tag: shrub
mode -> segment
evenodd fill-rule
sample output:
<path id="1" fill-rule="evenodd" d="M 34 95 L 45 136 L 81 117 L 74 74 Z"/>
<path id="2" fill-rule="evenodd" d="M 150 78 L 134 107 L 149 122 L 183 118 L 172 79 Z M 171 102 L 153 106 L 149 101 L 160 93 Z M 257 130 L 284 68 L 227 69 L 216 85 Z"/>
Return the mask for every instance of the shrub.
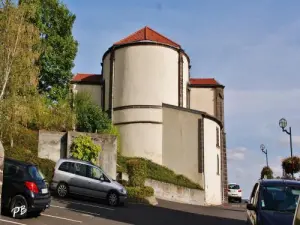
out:
<path id="1" fill-rule="evenodd" d="M 145 162 L 147 166 L 146 165 L 147 170 L 146 175 L 147 178 L 180 186 L 193 189 L 198 189 L 203 190 L 203 188 L 198 184 L 192 181 L 186 177 L 182 175 L 178 175 L 171 170 L 164 166 L 155 163 L 150 160 L 148 160 L 141 158 L 134 158 L 126 157 L 119 155 L 118 156 L 118 164 L 119 166 L 117 168 L 118 172 L 124 172 L 128 173 L 127 167 L 126 163 L 131 159 L 134 159 Z"/>
<path id="2" fill-rule="evenodd" d="M 261 172 L 261 179 L 263 179 L 266 175 L 267 177 L 267 179 L 272 179 L 273 177 L 273 172 L 271 168 L 266 166 L 264 167 L 263 168 Z"/>
<path id="3" fill-rule="evenodd" d="M 71 146 L 71 150 L 70 153 L 72 157 L 81 160 L 88 161 L 94 163 L 96 163 L 100 150 L 101 152 L 101 147 L 95 144 L 91 138 L 90 136 L 85 135 L 81 135 L 77 137 L 76 137 L 73 142 Z"/>
<path id="4" fill-rule="evenodd" d="M 146 186 L 142 186 L 144 187 L 126 187 L 127 193 L 128 193 L 128 197 L 132 199 L 142 199 L 148 197 L 150 197 L 154 195 L 154 189 L 152 187 Z"/>
<path id="5" fill-rule="evenodd" d="M 80 131 L 81 132 L 100 133 L 104 133 L 105 130 L 109 130 L 112 125 L 111 121 L 106 113 L 102 111 L 101 107 L 94 103 L 90 94 L 91 93 L 85 92 L 81 92 L 75 95 L 75 105 L 76 119 L 77 123 L 76 126 L 76 130 Z"/>
<path id="6" fill-rule="evenodd" d="M 296 173 L 300 171 L 300 158 L 296 156 L 292 157 L 291 159 L 291 157 L 285 158 L 282 162 L 282 167 L 288 175 L 289 174 Z"/>
<path id="7" fill-rule="evenodd" d="M 136 187 L 140 187 L 144 186 L 145 181 L 147 176 L 147 166 L 145 162 L 140 160 L 134 159 L 132 159 L 127 161 L 127 167 L 129 179 L 129 186 Z"/>
<path id="8" fill-rule="evenodd" d="M 29 151 L 20 150 L 16 149 L 13 150 L 9 148 L 6 148 L 5 151 L 5 157 L 13 158 L 14 159 L 25 162 L 29 162 L 33 164 L 38 166 L 38 167 L 44 175 L 46 180 L 50 183 L 54 172 L 55 162 L 51 161 L 52 160 L 39 158 L 34 154 Z"/>

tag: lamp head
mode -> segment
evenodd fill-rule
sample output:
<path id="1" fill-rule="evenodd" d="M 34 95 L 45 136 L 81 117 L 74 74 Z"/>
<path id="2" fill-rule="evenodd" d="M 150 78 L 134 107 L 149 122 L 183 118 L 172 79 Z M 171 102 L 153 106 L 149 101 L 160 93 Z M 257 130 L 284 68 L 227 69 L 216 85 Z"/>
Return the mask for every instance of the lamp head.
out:
<path id="1" fill-rule="evenodd" d="M 283 130 L 287 125 L 287 120 L 285 118 L 281 118 L 279 121 L 279 125 Z"/>
<path id="2" fill-rule="evenodd" d="M 260 148 L 263 152 L 265 150 L 265 146 L 266 145 L 262 144 L 261 143 Z"/>

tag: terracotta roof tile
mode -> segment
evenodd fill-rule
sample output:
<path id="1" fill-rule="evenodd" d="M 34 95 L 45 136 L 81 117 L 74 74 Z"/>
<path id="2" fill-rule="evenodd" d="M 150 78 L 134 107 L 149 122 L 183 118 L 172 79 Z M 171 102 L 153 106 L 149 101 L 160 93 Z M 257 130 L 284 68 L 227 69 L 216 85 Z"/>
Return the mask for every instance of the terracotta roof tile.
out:
<path id="1" fill-rule="evenodd" d="M 201 85 L 206 86 L 204 85 L 212 86 L 217 85 L 215 86 L 221 85 L 220 83 L 213 78 L 190 78 L 190 80 L 189 80 L 191 85 Z"/>
<path id="2" fill-rule="evenodd" d="M 146 26 L 145 27 L 139 30 L 125 38 L 113 44 L 116 45 L 120 45 L 125 44 L 142 41 L 149 41 L 156 42 L 169 45 L 177 48 L 181 48 L 181 46 L 161 34 Z"/>
<path id="3" fill-rule="evenodd" d="M 88 74 L 78 73 L 73 77 L 72 82 L 75 83 L 96 83 L 94 84 L 98 83 L 100 84 L 103 78 L 101 74 Z"/>

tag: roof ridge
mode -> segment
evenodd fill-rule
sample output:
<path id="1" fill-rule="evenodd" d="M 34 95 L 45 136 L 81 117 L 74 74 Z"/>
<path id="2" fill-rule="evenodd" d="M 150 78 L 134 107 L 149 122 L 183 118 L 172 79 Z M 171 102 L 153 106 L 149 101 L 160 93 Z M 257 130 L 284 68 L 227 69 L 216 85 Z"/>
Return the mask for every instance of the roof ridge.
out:
<path id="1" fill-rule="evenodd" d="M 147 28 L 158 35 L 159 35 L 164 38 L 176 45 L 180 47 L 181 49 L 181 47 L 182 46 L 177 43 L 171 40 L 162 34 L 156 31 L 151 28 L 146 26 Z"/>
<path id="2" fill-rule="evenodd" d="M 138 33 L 144 30 L 146 28 L 144 27 L 140 29 L 126 37 L 122 39 L 117 42 L 113 43 L 116 44 L 117 44 L 121 42 L 126 40 L 127 39 L 131 38 L 132 37 Z"/>

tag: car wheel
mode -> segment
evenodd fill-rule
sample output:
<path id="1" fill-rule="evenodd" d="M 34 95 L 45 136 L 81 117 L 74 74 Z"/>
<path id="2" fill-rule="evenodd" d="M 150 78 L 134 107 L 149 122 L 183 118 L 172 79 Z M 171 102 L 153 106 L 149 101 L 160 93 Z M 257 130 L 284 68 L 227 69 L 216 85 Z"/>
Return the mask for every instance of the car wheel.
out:
<path id="1" fill-rule="evenodd" d="M 112 191 L 108 193 L 107 198 L 108 205 L 113 206 L 117 206 L 119 203 L 119 197 L 117 193 L 113 191 Z"/>
<path id="2" fill-rule="evenodd" d="M 57 191 L 58 196 L 63 198 L 67 196 L 69 191 L 68 188 L 67 184 L 63 183 L 59 183 L 57 187 L 56 193 Z"/>
<path id="3" fill-rule="evenodd" d="M 10 204 L 10 213 L 14 219 L 15 218 L 20 219 L 28 217 L 27 216 L 28 207 L 27 200 L 21 195 L 16 195 L 12 200 Z"/>
<path id="4" fill-rule="evenodd" d="M 241 198 L 238 200 L 240 204 L 241 202 L 242 204 L 242 199 Z"/>

